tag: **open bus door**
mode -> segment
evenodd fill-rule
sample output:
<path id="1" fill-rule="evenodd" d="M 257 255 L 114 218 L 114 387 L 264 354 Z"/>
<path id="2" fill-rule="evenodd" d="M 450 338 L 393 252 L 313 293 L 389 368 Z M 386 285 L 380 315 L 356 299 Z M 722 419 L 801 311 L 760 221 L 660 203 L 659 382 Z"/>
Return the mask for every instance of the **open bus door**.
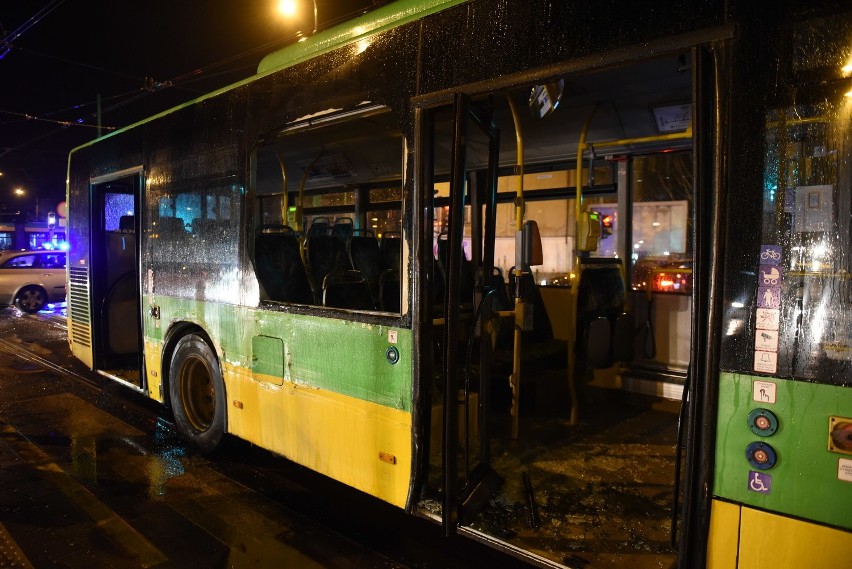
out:
<path id="1" fill-rule="evenodd" d="M 91 226 L 91 300 L 92 304 L 94 369 L 142 389 L 142 341 L 140 322 L 140 216 L 141 174 L 132 173 L 125 176 L 93 184 Z"/>
<path id="2" fill-rule="evenodd" d="M 445 170 L 449 165 L 449 198 L 435 208 L 445 214 L 444 219 L 432 223 L 441 228 L 434 242 L 435 288 L 441 292 L 432 298 L 433 329 L 439 348 L 438 390 L 441 394 L 440 413 L 443 530 L 447 536 L 455 533 L 459 522 L 464 523 L 473 519 L 489 496 L 498 478 L 489 465 L 488 405 L 490 389 L 489 379 L 491 339 L 480 324 L 489 320 L 490 303 L 484 301 L 493 294 L 489 282 L 494 263 L 494 243 L 499 133 L 488 114 L 488 102 L 478 107 L 466 95 L 456 94 L 450 119 L 444 109 L 435 113 L 432 124 L 446 136 L 452 136 L 450 156 L 438 156 L 434 161 L 435 170 Z M 469 168 L 467 157 L 473 144 L 487 156 L 487 168 Z M 446 141 L 435 135 L 434 146 L 442 146 Z M 470 220 L 470 235 L 465 235 L 465 218 Z M 433 429 L 438 417 L 433 407 Z M 451 132 L 443 132 L 443 127 L 451 127 Z M 433 172 L 433 182 L 440 177 Z"/>

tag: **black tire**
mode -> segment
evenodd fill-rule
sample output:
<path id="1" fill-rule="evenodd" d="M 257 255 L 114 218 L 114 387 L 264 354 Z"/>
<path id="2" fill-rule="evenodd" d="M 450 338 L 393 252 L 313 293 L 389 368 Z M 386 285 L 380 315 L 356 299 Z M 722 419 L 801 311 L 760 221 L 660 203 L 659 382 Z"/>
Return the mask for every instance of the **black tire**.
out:
<path id="1" fill-rule="evenodd" d="M 15 299 L 15 304 L 21 311 L 32 314 L 40 311 L 45 305 L 47 301 L 47 296 L 45 291 L 41 288 L 37 286 L 27 286 L 19 291 Z"/>
<path id="2" fill-rule="evenodd" d="M 210 345 L 201 337 L 195 334 L 188 334 L 180 339 L 175 348 L 170 364 L 169 383 L 170 402 L 176 426 L 180 434 L 192 447 L 203 453 L 210 453 L 217 447 L 223 436 L 226 424 L 226 401 L 224 384 L 218 360 Z"/>

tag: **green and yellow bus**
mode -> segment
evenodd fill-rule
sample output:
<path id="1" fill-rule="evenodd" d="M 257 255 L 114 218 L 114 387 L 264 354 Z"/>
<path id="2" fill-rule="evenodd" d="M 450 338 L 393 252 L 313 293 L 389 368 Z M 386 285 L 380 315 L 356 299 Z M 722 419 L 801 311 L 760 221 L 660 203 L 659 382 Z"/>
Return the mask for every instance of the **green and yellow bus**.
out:
<path id="1" fill-rule="evenodd" d="M 852 12 L 847 2 L 779 2 L 770 7 L 745 0 L 642 3 L 533 0 L 397 0 L 265 57 L 248 78 L 73 149 L 68 163 L 68 334 L 72 353 L 95 371 L 171 408 L 177 430 L 200 452 L 211 451 L 226 434 L 244 439 L 413 514 L 436 521 L 446 535 L 474 539 L 542 567 L 839 567 L 852 551 L 852 67 Z"/>

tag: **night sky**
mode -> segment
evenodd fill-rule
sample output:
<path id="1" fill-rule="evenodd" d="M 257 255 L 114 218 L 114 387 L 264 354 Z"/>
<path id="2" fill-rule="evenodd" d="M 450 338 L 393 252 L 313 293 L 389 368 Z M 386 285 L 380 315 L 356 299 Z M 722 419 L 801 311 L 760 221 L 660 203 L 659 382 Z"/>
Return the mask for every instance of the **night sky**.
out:
<path id="1" fill-rule="evenodd" d="M 37 197 L 40 220 L 64 198 L 66 161 L 70 149 L 97 136 L 97 101 L 100 96 L 103 133 L 109 128 L 122 126 L 251 75 L 265 54 L 296 41 L 299 29 L 309 33 L 313 27 L 313 2 L 305 0 L 303 21 L 287 21 L 275 13 L 277 0 L 24 0 L 3 2 L 0 8 L 0 86 L 0 213 L 23 209 L 35 214 Z M 374 0 L 316 0 L 319 29 L 359 14 L 374 5 L 385 3 Z M 24 188 L 25 197 L 15 196 L 14 188 Z"/>

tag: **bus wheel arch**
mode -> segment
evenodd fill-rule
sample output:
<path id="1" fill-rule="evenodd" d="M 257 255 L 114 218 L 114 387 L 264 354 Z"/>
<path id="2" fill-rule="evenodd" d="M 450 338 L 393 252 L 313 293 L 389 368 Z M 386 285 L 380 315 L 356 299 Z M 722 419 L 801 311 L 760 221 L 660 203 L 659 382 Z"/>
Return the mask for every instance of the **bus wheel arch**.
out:
<path id="1" fill-rule="evenodd" d="M 226 432 L 227 418 L 226 394 L 221 366 L 215 350 L 208 336 L 198 326 L 186 325 L 173 330 L 167 343 L 167 349 L 164 353 L 163 366 L 166 372 L 166 401 L 172 413 L 177 430 L 190 446 L 203 453 L 213 452 Z"/>

